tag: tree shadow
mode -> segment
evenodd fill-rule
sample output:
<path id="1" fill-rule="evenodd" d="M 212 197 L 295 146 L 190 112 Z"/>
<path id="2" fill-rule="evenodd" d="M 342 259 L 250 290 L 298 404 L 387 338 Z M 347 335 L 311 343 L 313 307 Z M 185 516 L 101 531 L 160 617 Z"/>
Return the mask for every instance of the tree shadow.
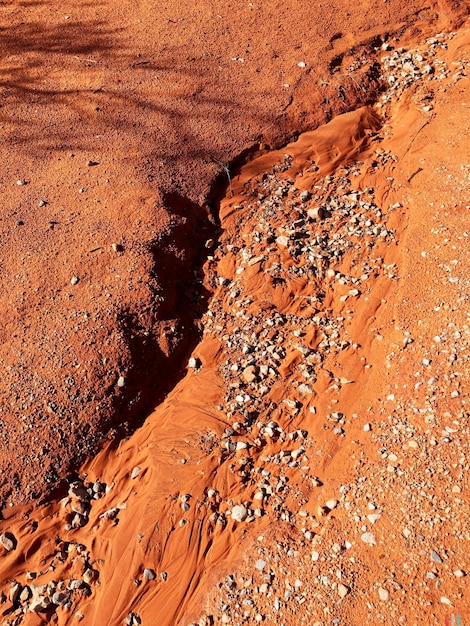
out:
<path id="1" fill-rule="evenodd" d="M 51 149 L 84 150 L 96 149 L 95 131 L 114 134 L 119 152 L 124 141 L 142 154 L 142 162 L 153 164 L 155 178 L 184 160 L 208 159 L 212 156 L 223 158 L 224 145 L 218 143 L 217 132 L 209 132 L 217 124 L 227 128 L 235 115 L 243 114 L 247 124 L 252 120 L 259 128 L 263 123 L 263 115 L 254 107 L 242 107 L 223 86 L 206 89 L 206 81 L 216 69 L 213 62 L 203 56 L 178 64 L 181 48 L 167 45 L 151 53 L 159 59 L 142 56 L 123 42 L 124 29 L 111 28 L 105 22 L 97 20 L 69 20 L 59 24 L 46 24 L 35 21 L 9 25 L 0 29 L 0 92 L 2 96 L 0 115 L 5 140 L 33 155 L 40 156 Z M 133 84 L 127 83 L 131 71 Z M 55 124 L 49 123 L 52 115 Z"/>

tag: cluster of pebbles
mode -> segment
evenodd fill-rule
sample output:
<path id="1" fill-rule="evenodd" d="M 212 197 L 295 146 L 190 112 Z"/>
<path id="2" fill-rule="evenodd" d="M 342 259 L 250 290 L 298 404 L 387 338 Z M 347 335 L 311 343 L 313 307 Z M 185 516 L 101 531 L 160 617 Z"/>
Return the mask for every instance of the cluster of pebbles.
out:
<path id="1" fill-rule="evenodd" d="M 384 205 L 376 200 L 374 188 L 357 184 L 380 170 L 384 179 L 397 157 L 378 146 L 365 162 L 358 161 L 319 179 L 310 191 L 298 191 L 296 177 L 290 178 L 293 158 L 286 153 L 284 161 L 245 186 L 246 201 L 240 207 L 245 234 L 226 233 L 217 254 L 220 258 L 234 257 L 233 274 L 216 277 L 226 294 L 214 299 L 204 322 L 207 334 L 222 333 L 227 355 L 219 370 L 226 383 L 225 403 L 219 407 L 232 422 L 225 432 L 225 448 L 235 456 L 232 468 L 247 488 L 243 508 L 262 502 L 262 514 L 277 520 L 248 550 L 244 565 L 226 576 L 213 591 L 217 598 L 198 624 L 290 623 L 319 625 L 347 623 L 345 598 L 352 596 L 381 622 L 406 623 L 406 612 L 416 619 L 435 602 L 451 609 L 454 602 L 462 601 L 468 561 L 464 548 L 470 537 L 462 493 L 469 466 L 465 450 L 470 433 L 463 409 L 444 412 L 445 401 L 462 399 L 463 374 L 455 366 L 467 361 L 470 350 L 470 325 L 450 322 L 423 355 L 420 343 L 405 332 L 400 350 L 388 356 L 387 368 L 400 370 L 400 351 L 407 350 L 407 359 L 415 352 L 423 370 L 414 373 L 416 395 L 401 402 L 396 391 L 397 377 L 390 376 L 388 402 L 377 414 L 345 416 L 340 410 L 322 414 L 317 405 L 327 364 L 340 361 L 344 354 L 368 367 L 349 326 L 359 300 L 374 300 L 374 285 L 399 282 L 399 268 L 385 259 L 382 251 L 395 247 L 404 226 L 404 212 L 399 203 Z M 427 41 L 424 50 L 393 49 L 389 43 L 383 45 L 382 78 L 388 86 L 378 105 L 379 110 L 414 85 L 416 102 L 425 114 L 433 109 L 432 93 L 423 82 L 457 80 L 467 75 L 468 59 L 455 64 L 454 75 L 438 54 L 456 34 L 439 34 Z M 340 486 L 337 494 L 312 510 L 311 501 L 321 499 L 313 489 L 323 486 L 314 469 L 320 445 L 309 430 L 314 421 L 323 421 L 340 438 L 352 421 L 361 423 L 362 434 L 354 453 L 356 480 Z M 402 547 L 405 577 L 418 581 L 413 598 L 405 588 L 398 563 L 378 579 L 369 579 L 370 566 L 363 548 L 384 550 L 390 541 Z M 333 398 L 349 380 L 328 373 L 327 389 Z M 436 473 L 444 475 L 441 486 L 454 497 L 438 502 L 434 494 Z M 377 450 L 377 458 L 369 460 L 361 450 L 363 438 Z M 458 545 L 451 548 L 436 533 L 446 528 Z M 286 375 L 290 377 L 281 397 L 275 392 Z M 423 416 L 428 427 L 423 430 L 415 425 L 416 416 Z M 439 407 L 447 418 L 447 425 L 439 427 Z M 463 302 L 466 286 L 461 284 L 458 301 Z M 258 281 L 254 268 L 258 268 L 264 279 Z M 390 520 L 387 526 L 379 524 L 384 517 Z M 448 450 L 452 444 L 461 450 Z"/>
<path id="2" fill-rule="evenodd" d="M 53 554 L 43 561 L 44 569 L 40 571 L 31 571 L 26 573 L 24 581 L 20 582 L 16 580 L 10 581 L 8 590 L 1 593 L 0 598 L 0 603 L 4 605 L 9 603 L 10 607 L 6 613 L 10 615 L 10 619 L 5 619 L 2 623 L 6 625 L 21 624 L 26 613 L 33 613 L 51 617 L 58 607 L 68 610 L 82 598 L 90 597 L 92 591 L 92 587 L 99 578 L 99 571 L 92 565 L 90 553 L 84 545 L 80 543 L 57 540 Z M 44 584 L 35 584 L 36 579 L 52 572 L 57 568 L 61 568 L 66 562 L 76 570 L 81 572 L 81 576 L 76 578 L 53 580 Z M 81 620 L 85 616 L 78 610 L 75 614 L 76 620 Z"/>
<path id="3" fill-rule="evenodd" d="M 11 580 L 8 592 L 1 592 L 0 604 L 11 603 L 11 609 L 7 612 L 13 614 L 12 620 L 3 621 L 5 625 L 21 623 L 23 615 L 32 613 L 52 616 L 59 606 L 69 611 L 80 599 L 91 596 L 93 584 L 99 579 L 99 572 L 86 546 L 74 541 L 67 541 L 57 538 L 52 555 L 42 560 L 43 570 L 26 572 L 25 581 Z M 99 481 L 88 484 L 78 480 L 70 484 L 68 496 L 62 500 L 62 505 L 66 519 L 64 531 L 72 531 L 88 525 L 92 501 L 100 499 L 109 492 L 110 487 Z M 80 577 L 67 579 L 53 580 L 45 584 L 34 584 L 36 580 L 45 575 L 49 577 L 56 569 L 61 569 L 65 566 L 81 574 Z M 7 532 L 0 536 L 0 541 L 6 553 L 22 550 L 13 534 Z M 83 619 L 84 615 L 78 610 L 75 615 L 77 620 Z"/>
<path id="4" fill-rule="evenodd" d="M 291 156 L 246 188 L 247 200 L 243 207 L 243 220 L 251 226 L 241 242 L 238 233 L 224 235 L 217 256 L 235 256 L 234 276 L 214 276 L 225 292 L 224 299 L 214 298 L 204 321 L 206 334 L 229 329 L 222 337 L 226 348 L 219 372 L 226 382 L 224 403 L 220 407 L 232 424 L 226 428 L 221 445 L 233 458 L 230 468 L 244 486 L 245 497 L 234 505 L 229 494 L 217 514 L 239 522 L 253 522 L 262 515 L 287 524 L 290 542 L 270 540 L 271 549 L 264 550 L 262 536 L 253 575 L 230 574 L 219 586 L 220 615 L 214 623 L 238 624 L 273 620 L 300 609 L 306 601 L 306 590 L 317 580 L 310 571 L 304 580 L 294 579 L 284 586 L 282 571 L 300 562 L 300 555 L 311 554 L 339 500 L 329 498 L 312 512 L 307 506 L 314 490 L 323 486 L 315 471 L 320 447 L 308 428 L 319 420 L 338 437 L 344 436 L 344 414 L 334 410 L 321 414 L 317 406 L 317 383 L 331 394 L 332 408 L 343 386 L 353 382 L 329 372 L 326 365 L 345 357 L 367 366 L 359 344 L 348 330 L 360 297 L 373 300 L 376 281 L 398 281 L 397 267 L 377 251 L 396 246 L 396 231 L 389 222 L 399 225 L 399 204 L 380 206 L 371 187 L 361 190 L 357 183 L 365 174 L 395 162 L 393 154 L 376 147 L 372 163 L 357 162 L 344 166 L 334 174 L 320 178 L 311 191 L 300 191 L 289 175 Z M 334 601 L 346 596 L 352 588 L 334 576 L 330 595 Z M 271 288 L 280 304 L 264 303 Z M 258 290 L 252 289 L 257 282 L 253 267 L 264 277 Z M 275 393 L 280 383 L 283 387 L 282 398 Z M 336 550 L 336 556 L 345 551 L 344 545 Z M 200 624 L 211 622 L 206 614 Z M 264 610 L 258 609 L 258 597 Z M 223 503 L 224 493 L 217 495 Z"/>

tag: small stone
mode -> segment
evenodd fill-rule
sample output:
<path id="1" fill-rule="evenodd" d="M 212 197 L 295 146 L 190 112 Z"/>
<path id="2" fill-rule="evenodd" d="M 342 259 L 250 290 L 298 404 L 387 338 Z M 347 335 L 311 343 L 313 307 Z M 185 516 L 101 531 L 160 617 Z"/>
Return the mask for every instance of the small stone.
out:
<path id="1" fill-rule="evenodd" d="M 99 578 L 99 573 L 96 569 L 89 568 L 84 572 L 83 576 L 83 580 L 88 584 L 90 584 L 95 581 Z"/>
<path id="2" fill-rule="evenodd" d="M 381 601 L 385 601 L 384 602 L 389 600 L 389 595 L 390 595 L 388 590 L 384 588 L 380 587 L 378 590 L 378 594 Z"/>
<path id="3" fill-rule="evenodd" d="M 338 501 L 333 499 L 329 500 L 325 503 L 327 508 L 330 510 L 332 510 L 336 508 L 338 504 Z"/>
<path id="4" fill-rule="evenodd" d="M 20 595 L 21 591 L 22 588 L 20 584 L 16 582 L 13 582 L 8 594 L 10 602 L 14 605 L 16 603 Z"/>
<path id="5" fill-rule="evenodd" d="M 149 568 L 145 568 L 144 571 L 143 575 L 144 579 L 148 580 L 152 580 L 156 579 L 156 573 L 153 569 Z"/>
<path id="6" fill-rule="evenodd" d="M 436 551 L 432 550 L 431 553 L 431 560 L 436 563 L 443 563 L 443 561 L 442 559 Z"/>
<path id="7" fill-rule="evenodd" d="M 306 63 L 302 61 L 297 64 L 299 66 L 297 67 L 304 68 L 306 67 Z"/>
<path id="8" fill-rule="evenodd" d="M 93 484 L 93 485 L 92 489 L 95 495 L 104 493 L 106 489 L 106 485 L 98 480 Z"/>
<path id="9" fill-rule="evenodd" d="M 276 238 L 276 241 L 280 246 L 287 247 L 289 243 L 289 240 L 287 236 L 285 236 L 281 235 Z"/>
<path id="10" fill-rule="evenodd" d="M 263 570 L 266 565 L 266 561 L 262 559 L 258 559 L 255 564 L 256 569 L 261 570 L 259 571 Z"/>
<path id="11" fill-rule="evenodd" d="M 19 597 L 20 601 L 24 603 L 28 601 L 30 598 L 32 594 L 31 590 L 29 586 L 24 586 Z"/>
<path id="12" fill-rule="evenodd" d="M 300 193 L 300 199 L 302 202 L 306 202 L 307 201 L 311 198 L 311 194 L 310 191 L 306 190 L 305 190 Z"/>
<path id="13" fill-rule="evenodd" d="M 118 515 L 120 511 L 121 510 L 117 507 L 112 507 L 114 508 L 109 509 L 103 513 L 98 517 L 101 519 L 111 519 L 109 520 L 115 519 Z"/>
<path id="14" fill-rule="evenodd" d="M 68 493 L 70 497 L 71 496 L 83 500 L 88 500 L 90 496 L 87 489 L 81 482 L 75 482 L 70 485 Z"/>
<path id="15" fill-rule="evenodd" d="M 75 276 L 73 276 L 70 281 L 71 285 L 76 285 L 79 281 L 79 277 Z"/>
<path id="16" fill-rule="evenodd" d="M 131 479 L 136 479 L 139 474 L 141 470 L 140 466 L 135 466 L 132 471 L 131 475 Z"/>
<path id="17" fill-rule="evenodd" d="M 168 578 L 168 573 L 166 572 L 161 572 L 160 577 L 161 575 L 161 580 L 164 582 L 166 582 Z"/>
<path id="18" fill-rule="evenodd" d="M 461 578 L 465 576 L 465 572 L 463 570 L 459 569 L 453 572 L 454 576 L 458 578 Z"/>
<path id="19" fill-rule="evenodd" d="M 53 593 L 52 599 L 52 603 L 58 606 L 67 604 L 69 600 L 69 595 L 61 591 L 60 591 Z"/>
<path id="20" fill-rule="evenodd" d="M 7 552 L 10 552 L 15 549 L 17 544 L 16 539 L 11 533 L 7 532 L 8 533 L 4 533 L 0 534 L 0 542 Z"/>
<path id="21" fill-rule="evenodd" d="M 112 250 L 115 252 L 120 252 L 123 250 L 123 246 L 120 244 L 116 243 L 112 243 Z"/>
<path id="22" fill-rule="evenodd" d="M 120 389 L 121 388 L 125 386 L 125 378 L 122 376 L 120 376 L 117 381 L 117 385 Z"/>
<path id="23" fill-rule="evenodd" d="M 254 365 L 250 365 L 244 369 L 242 375 L 246 382 L 249 383 L 255 382 L 257 379 L 257 369 Z"/>
<path id="24" fill-rule="evenodd" d="M 87 516 L 90 510 L 90 506 L 88 502 L 80 500 L 76 501 L 78 502 L 73 503 L 71 507 L 72 511 L 81 515 L 82 516 Z"/>
<path id="25" fill-rule="evenodd" d="M 343 598 L 350 592 L 350 588 L 347 586 L 341 583 L 339 583 L 338 586 L 338 593 L 341 598 Z"/>
<path id="26" fill-rule="evenodd" d="M 29 611 L 32 612 L 38 613 L 47 611 L 51 605 L 50 599 L 37 593 L 36 593 L 29 607 Z"/>
<path id="27" fill-rule="evenodd" d="M 77 579 L 73 579 L 69 581 L 68 585 L 68 589 L 73 590 L 84 588 L 86 584 L 83 580 Z"/>
<path id="28" fill-rule="evenodd" d="M 199 369 L 201 365 L 201 364 L 200 360 L 196 357 L 191 357 L 189 360 L 188 364 L 189 368 L 194 369 Z"/>
<path id="29" fill-rule="evenodd" d="M 91 167 L 99 165 L 99 162 L 91 160 L 87 160 L 87 166 Z"/>
<path id="30" fill-rule="evenodd" d="M 235 505 L 232 509 L 231 515 L 232 519 L 238 522 L 242 522 L 247 518 L 248 512 L 247 508 L 243 505 Z"/>
<path id="31" fill-rule="evenodd" d="M 363 431 L 366 432 L 370 432 L 372 428 L 370 423 L 366 423 L 363 428 Z"/>
<path id="32" fill-rule="evenodd" d="M 27 182 L 23 179 L 19 179 L 16 184 L 19 186 L 23 186 L 27 184 Z"/>
<path id="33" fill-rule="evenodd" d="M 376 541 L 375 537 L 372 533 L 368 532 L 364 532 L 361 536 L 361 540 L 368 545 L 372 546 L 376 546 Z"/>
<path id="34" fill-rule="evenodd" d="M 316 207 L 308 209 L 307 214 L 310 219 L 317 220 L 322 220 L 324 216 L 324 212 L 322 207 Z"/>
<path id="35" fill-rule="evenodd" d="M 452 606 L 452 603 L 450 599 L 444 596 L 441 596 L 440 601 L 443 604 L 450 606 Z"/>

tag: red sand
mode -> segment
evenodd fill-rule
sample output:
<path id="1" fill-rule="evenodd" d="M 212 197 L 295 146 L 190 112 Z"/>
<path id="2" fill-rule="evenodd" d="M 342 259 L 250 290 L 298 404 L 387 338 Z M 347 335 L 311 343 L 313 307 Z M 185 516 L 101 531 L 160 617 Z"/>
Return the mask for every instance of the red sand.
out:
<path id="1" fill-rule="evenodd" d="M 2 557 L 3 624 L 159 624 L 327 623 L 443 624 L 452 613 L 468 621 L 468 409 L 468 265 L 466 219 L 469 186 L 468 131 L 470 37 L 464 23 L 469 2 L 391 3 L 325 4 L 319 13 L 273 5 L 176 6 L 85 4 L 57 8 L 39 3 L 3 4 L 2 50 L 3 210 L 1 225 L 3 299 L 1 444 L 4 550 Z M 109 487 L 99 498 L 64 496 L 76 477 L 90 486 L 98 479 Z M 230 511 L 243 502 L 249 521 L 235 522 Z M 306 131 L 280 151 L 267 151 Z M 249 154 L 252 160 L 237 173 L 236 168 Z M 372 531 L 375 546 L 360 538 Z M 192 349 L 195 362 L 184 371 Z M 404 50 L 418 49 L 409 61 Z"/>

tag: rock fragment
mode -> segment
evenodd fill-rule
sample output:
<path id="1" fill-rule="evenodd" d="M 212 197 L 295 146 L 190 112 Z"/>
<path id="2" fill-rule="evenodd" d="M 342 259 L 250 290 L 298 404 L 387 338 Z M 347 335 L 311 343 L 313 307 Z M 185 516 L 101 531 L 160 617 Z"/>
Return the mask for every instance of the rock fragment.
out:
<path id="1" fill-rule="evenodd" d="M 241 505 L 235 505 L 232 509 L 231 515 L 232 519 L 238 522 L 242 522 L 246 519 L 248 515 L 248 511 L 246 507 L 245 506 L 240 504 Z"/>
<path id="2" fill-rule="evenodd" d="M 389 591 L 386 589 L 382 587 L 381 586 L 378 590 L 378 593 L 380 600 L 384 602 L 389 600 Z"/>
<path id="3" fill-rule="evenodd" d="M 7 552 L 9 552 L 13 551 L 16 547 L 17 543 L 16 539 L 12 533 L 8 532 L 0 534 L 0 543 L 4 548 Z"/>
<path id="4" fill-rule="evenodd" d="M 376 540 L 374 534 L 370 532 L 364 532 L 361 536 L 361 540 L 368 545 L 373 546 L 377 545 L 376 544 Z"/>
<path id="5" fill-rule="evenodd" d="M 338 595 L 341 597 L 339 598 L 343 598 L 350 592 L 350 588 L 347 586 L 341 583 L 339 583 L 338 586 Z"/>
<path id="6" fill-rule="evenodd" d="M 143 574 L 144 579 L 148 580 L 152 580 L 156 579 L 156 571 L 151 568 L 145 568 Z"/>

